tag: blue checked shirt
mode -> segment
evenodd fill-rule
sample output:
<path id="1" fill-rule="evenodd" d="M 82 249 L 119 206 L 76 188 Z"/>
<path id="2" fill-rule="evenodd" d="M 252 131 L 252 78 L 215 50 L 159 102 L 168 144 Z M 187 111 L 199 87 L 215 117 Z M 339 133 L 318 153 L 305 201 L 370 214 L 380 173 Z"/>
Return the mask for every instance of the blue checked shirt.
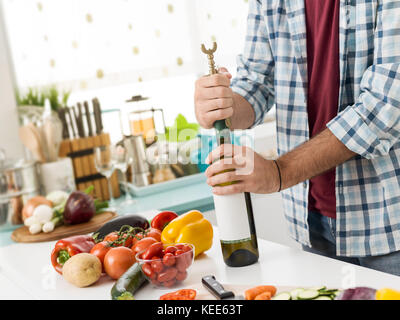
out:
<path id="1" fill-rule="evenodd" d="M 358 155 L 336 168 L 337 246 L 337 254 L 341 256 L 361 256 L 380 255 L 400 250 L 400 0 L 340 0 L 340 86 L 338 116 L 326 125 L 339 140 Z M 281 156 L 309 139 L 309 131 L 307 109 L 307 59 L 305 9 L 304 0 L 249 0 L 248 28 L 244 53 L 238 57 L 238 74 L 232 83 L 233 90 L 248 100 L 255 110 L 256 118 L 255 125 L 262 123 L 263 115 L 276 104 L 278 152 Z M 285 214 L 291 236 L 303 244 L 310 245 L 307 221 L 309 185 L 307 181 L 282 192 Z"/>

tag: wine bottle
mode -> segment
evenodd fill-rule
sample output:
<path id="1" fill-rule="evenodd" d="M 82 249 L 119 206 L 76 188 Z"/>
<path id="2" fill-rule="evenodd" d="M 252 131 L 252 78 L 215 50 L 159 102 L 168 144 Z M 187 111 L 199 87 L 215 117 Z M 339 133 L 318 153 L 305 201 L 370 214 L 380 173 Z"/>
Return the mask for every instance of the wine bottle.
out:
<path id="1" fill-rule="evenodd" d="M 221 246 L 224 261 L 228 266 L 235 267 L 243 267 L 257 262 L 259 257 L 258 246 L 252 204 L 250 193 L 245 192 L 231 195 L 214 195 L 214 201 Z M 218 145 L 225 144 L 231 144 L 230 130 L 227 125 L 225 120 L 215 122 L 214 127 L 216 131 Z"/>
<path id="2" fill-rule="evenodd" d="M 257 262 L 259 257 L 258 246 L 255 226 L 253 212 L 251 197 L 249 193 L 242 193 L 238 194 L 220 196 L 214 194 L 214 201 L 222 251 L 224 261 L 228 266 L 235 267 L 241 267 L 253 264 Z M 227 119 L 214 122 L 214 127 L 216 131 L 218 145 L 225 144 L 231 144 L 231 134 L 228 123 L 231 120 Z M 214 54 L 217 49 L 217 44 L 215 41 L 212 48 L 207 50 L 203 43 L 201 47 L 202 52 L 207 55 L 210 75 L 217 73 L 214 60 Z M 232 184 L 228 182 L 226 185 Z"/>

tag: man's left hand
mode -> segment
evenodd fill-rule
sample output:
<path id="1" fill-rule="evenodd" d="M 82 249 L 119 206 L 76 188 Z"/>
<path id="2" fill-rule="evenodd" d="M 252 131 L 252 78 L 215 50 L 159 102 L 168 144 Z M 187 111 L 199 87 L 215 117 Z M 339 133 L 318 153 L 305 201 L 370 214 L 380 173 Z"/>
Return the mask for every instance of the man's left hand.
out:
<path id="1" fill-rule="evenodd" d="M 207 184 L 213 187 L 213 193 L 217 195 L 224 195 L 245 192 L 264 194 L 274 193 L 278 191 L 280 183 L 278 169 L 273 161 L 265 159 L 248 147 L 225 144 L 220 146 L 211 152 L 206 159 L 206 163 L 212 163 L 207 169 L 205 173 L 207 178 Z M 220 184 L 230 184 L 222 186 Z"/>

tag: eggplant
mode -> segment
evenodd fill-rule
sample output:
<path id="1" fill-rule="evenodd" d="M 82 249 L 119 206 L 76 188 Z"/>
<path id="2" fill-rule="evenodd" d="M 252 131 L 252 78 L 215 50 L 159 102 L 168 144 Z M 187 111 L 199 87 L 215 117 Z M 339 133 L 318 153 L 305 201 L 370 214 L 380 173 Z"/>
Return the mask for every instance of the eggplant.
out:
<path id="1" fill-rule="evenodd" d="M 115 231 L 119 231 L 122 226 L 127 225 L 133 227 L 137 227 L 141 228 L 145 230 L 150 227 L 149 221 L 145 218 L 141 216 L 132 214 L 130 215 L 126 215 L 115 218 L 106 223 L 96 231 L 95 230 L 94 234 L 98 234 L 97 238 L 102 239 L 108 234 Z"/>
<path id="2" fill-rule="evenodd" d="M 341 291 L 337 297 L 336 296 L 335 300 L 375 300 L 376 292 L 376 290 L 372 288 L 364 287 L 355 287 L 357 288 L 352 288 Z"/>
<path id="3" fill-rule="evenodd" d="M 95 215 L 96 211 L 96 207 L 93 199 L 87 194 L 83 192 L 79 191 L 75 191 L 70 194 L 65 205 L 63 214 L 64 218 L 64 223 L 72 225 L 87 222 Z"/>

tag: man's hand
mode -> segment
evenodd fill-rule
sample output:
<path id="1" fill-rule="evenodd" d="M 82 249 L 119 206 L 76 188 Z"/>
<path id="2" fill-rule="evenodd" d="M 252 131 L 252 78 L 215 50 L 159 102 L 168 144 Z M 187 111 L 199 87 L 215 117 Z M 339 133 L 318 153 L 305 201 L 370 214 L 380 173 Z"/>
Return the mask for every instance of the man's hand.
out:
<path id="1" fill-rule="evenodd" d="M 200 125 L 205 128 L 208 129 L 212 128 L 214 123 L 218 120 L 223 120 L 229 118 L 233 115 L 233 106 L 234 102 L 233 97 L 233 92 L 230 86 L 231 74 L 224 68 L 220 68 L 218 74 L 202 77 L 196 81 L 195 90 L 195 111 L 196 117 Z"/>
<path id="2" fill-rule="evenodd" d="M 207 179 L 207 184 L 213 187 L 213 193 L 217 195 L 222 195 L 239 193 L 243 192 L 260 193 L 264 194 L 277 192 L 279 188 L 279 175 L 278 170 L 274 162 L 263 158 L 251 149 L 247 147 L 224 144 L 211 152 L 206 159 L 206 163 L 212 163 L 205 172 Z M 224 186 L 217 186 L 225 183 L 235 182 L 236 183 Z M 219 160 L 222 156 L 224 159 Z"/>

